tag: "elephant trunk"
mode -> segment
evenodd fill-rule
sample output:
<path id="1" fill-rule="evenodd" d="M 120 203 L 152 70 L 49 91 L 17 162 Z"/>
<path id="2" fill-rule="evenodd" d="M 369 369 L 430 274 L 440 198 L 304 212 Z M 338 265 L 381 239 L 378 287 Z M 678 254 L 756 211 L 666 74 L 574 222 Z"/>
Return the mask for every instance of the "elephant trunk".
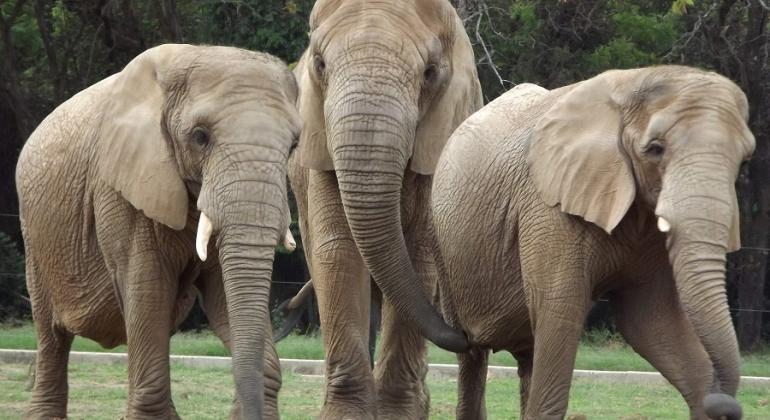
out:
<path id="1" fill-rule="evenodd" d="M 264 394 L 263 373 L 264 343 L 267 336 L 265 327 L 270 320 L 268 314 L 268 302 L 275 244 L 274 238 L 277 233 L 252 225 L 232 225 L 224 228 L 218 237 L 217 246 L 219 250 L 232 340 L 231 348 L 233 363 L 233 371 L 237 394 L 241 403 L 242 411 L 242 418 L 261 418 Z"/>
<path id="2" fill-rule="evenodd" d="M 286 229 L 288 206 L 286 197 L 285 174 L 279 154 L 271 155 L 270 151 L 245 149 L 241 150 L 232 149 L 225 153 L 211 158 L 211 170 L 204 173 L 204 181 L 197 205 L 201 210 L 197 242 L 198 255 L 204 260 L 209 235 L 214 231 L 221 266 L 231 337 L 232 367 L 242 418 L 262 418 L 264 398 L 263 362 L 269 322 L 268 303 L 275 248 Z"/>
<path id="3" fill-rule="evenodd" d="M 455 352 L 466 351 L 469 342 L 463 334 L 449 327 L 430 303 L 412 265 L 407 249 L 402 228 L 400 202 L 406 165 L 410 156 L 416 124 L 404 123 L 414 119 L 394 111 L 404 109 L 403 103 L 382 103 L 397 100 L 372 94 L 349 98 L 352 105 L 346 110 L 328 118 L 332 155 L 343 205 L 352 235 L 366 265 L 377 284 L 402 317 L 415 324 L 425 337 L 440 347 Z"/>
<path id="4" fill-rule="evenodd" d="M 668 231 L 667 245 L 681 304 L 696 333 L 709 356 L 714 369 L 714 377 L 711 389 L 712 394 L 704 400 L 707 413 L 714 418 L 740 418 L 740 407 L 734 397 L 738 388 L 740 356 L 736 336 L 730 316 L 725 287 L 726 255 L 734 208 L 734 189 L 731 175 L 721 159 L 710 164 L 702 163 L 708 168 L 699 168 L 699 176 L 693 176 L 690 167 L 686 170 L 680 170 L 674 165 L 666 176 L 674 182 L 667 183 L 665 179 L 656 210 L 659 229 Z"/>

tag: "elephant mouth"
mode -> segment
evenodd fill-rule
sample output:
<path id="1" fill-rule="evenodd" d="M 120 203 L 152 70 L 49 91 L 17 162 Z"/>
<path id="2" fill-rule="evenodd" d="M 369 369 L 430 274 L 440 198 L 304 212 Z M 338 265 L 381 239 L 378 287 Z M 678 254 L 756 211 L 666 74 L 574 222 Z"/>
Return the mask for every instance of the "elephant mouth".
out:
<path id="1" fill-rule="evenodd" d="M 206 261 L 209 241 L 213 232 L 213 225 L 211 219 L 201 210 L 196 236 L 196 252 L 201 261 Z M 289 252 L 296 250 L 297 245 L 290 228 L 287 227 L 286 231 L 283 236 L 281 242 L 282 246 Z"/>

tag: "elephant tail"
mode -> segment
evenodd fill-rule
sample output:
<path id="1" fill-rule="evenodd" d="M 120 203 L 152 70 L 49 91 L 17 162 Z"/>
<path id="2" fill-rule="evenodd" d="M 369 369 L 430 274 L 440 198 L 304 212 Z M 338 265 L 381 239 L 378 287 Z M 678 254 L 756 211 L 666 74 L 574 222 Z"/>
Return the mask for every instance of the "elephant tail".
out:
<path id="1" fill-rule="evenodd" d="M 298 293 L 293 297 L 282 302 L 273 312 L 274 315 L 279 314 L 283 317 L 283 321 L 279 330 L 274 333 L 273 341 L 277 342 L 288 336 L 295 328 L 299 323 L 302 315 L 305 309 L 304 304 L 313 292 L 312 278 L 309 281 L 305 283 Z"/>

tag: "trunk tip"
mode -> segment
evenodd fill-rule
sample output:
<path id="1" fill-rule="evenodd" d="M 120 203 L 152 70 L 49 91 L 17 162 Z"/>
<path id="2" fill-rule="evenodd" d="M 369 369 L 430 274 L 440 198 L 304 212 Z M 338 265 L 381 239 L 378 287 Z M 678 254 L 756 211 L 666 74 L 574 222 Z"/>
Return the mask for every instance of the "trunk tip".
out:
<path id="1" fill-rule="evenodd" d="M 452 328 L 446 325 L 446 328 L 434 333 L 426 335 L 428 339 L 442 349 L 456 353 L 463 353 L 469 350 L 471 346 L 469 341 L 464 332 Z"/>
<path id="2" fill-rule="evenodd" d="M 742 417 L 742 410 L 740 405 L 736 399 L 729 395 L 721 393 L 711 393 L 706 396 L 703 401 L 704 408 L 707 416 L 712 419 L 740 420 Z"/>

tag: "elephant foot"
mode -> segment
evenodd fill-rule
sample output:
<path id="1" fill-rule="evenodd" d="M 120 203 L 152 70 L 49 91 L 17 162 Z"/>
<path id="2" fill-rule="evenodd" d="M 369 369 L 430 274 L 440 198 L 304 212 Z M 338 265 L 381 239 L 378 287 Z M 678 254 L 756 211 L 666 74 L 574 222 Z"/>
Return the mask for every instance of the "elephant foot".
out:
<path id="1" fill-rule="evenodd" d="M 373 406 L 368 411 L 363 407 L 353 405 L 343 404 L 326 403 L 323 407 L 320 417 L 323 420 L 373 420 L 376 418 Z"/>
<path id="2" fill-rule="evenodd" d="M 378 414 L 377 416 L 378 420 L 386 420 L 409 419 L 423 420 L 429 418 L 429 401 L 422 399 L 411 404 L 405 405 L 400 404 L 398 405 L 392 405 L 379 404 L 377 410 Z"/>
<path id="3" fill-rule="evenodd" d="M 241 413 L 241 408 L 240 404 L 238 400 L 235 400 L 231 408 L 229 415 L 229 419 L 234 420 L 239 420 L 242 418 Z"/>
<path id="4" fill-rule="evenodd" d="M 391 389 L 386 392 L 382 390 L 378 391 L 377 412 L 377 416 L 378 420 L 415 419 L 429 419 L 430 398 L 426 388 L 420 386 L 418 390 L 410 389 Z"/>
<path id="5" fill-rule="evenodd" d="M 41 407 L 29 408 L 22 418 L 27 419 L 44 419 L 48 420 L 53 419 L 55 420 L 62 419 L 62 420 L 67 418 L 63 410 L 59 408 Z"/>
<path id="6" fill-rule="evenodd" d="M 173 420 L 181 420 L 181 418 L 176 411 L 175 408 L 172 407 L 172 409 L 170 413 L 170 419 Z"/>
<path id="7" fill-rule="evenodd" d="M 271 399 L 266 396 L 264 403 L 263 408 L 262 418 L 266 420 L 279 420 L 280 416 L 279 411 L 277 405 L 277 401 L 273 398 Z M 233 402 L 229 415 L 229 419 L 234 420 L 239 420 L 243 418 L 241 414 L 241 406 L 239 400 L 235 399 Z"/>

